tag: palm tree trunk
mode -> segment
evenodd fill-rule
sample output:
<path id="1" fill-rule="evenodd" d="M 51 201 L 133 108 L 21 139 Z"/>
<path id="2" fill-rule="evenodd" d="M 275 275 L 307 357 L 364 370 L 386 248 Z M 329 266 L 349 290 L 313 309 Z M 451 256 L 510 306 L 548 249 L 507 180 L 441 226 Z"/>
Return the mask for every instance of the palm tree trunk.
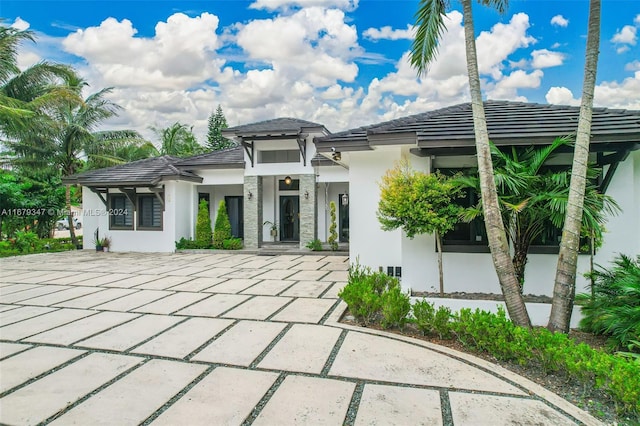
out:
<path id="1" fill-rule="evenodd" d="M 599 52 L 600 26 L 600 0 L 590 0 L 590 6 L 584 77 L 582 98 L 573 160 L 568 202 L 558 259 L 551 312 L 548 325 L 548 330 L 568 333 L 575 295 L 575 286 L 585 190 L 591 126 L 593 102 Z"/>
<path id="2" fill-rule="evenodd" d="M 70 234 L 71 240 L 73 245 L 77 247 L 78 243 L 77 238 L 75 234 L 75 229 L 73 221 L 73 215 L 71 209 L 71 201 L 70 186 L 68 183 L 65 188 L 65 198 L 66 208 L 68 216 L 67 216 Z"/>
<path id="3" fill-rule="evenodd" d="M 508 243 L 498 202 L 489 143 L 489 138 L 483 106 L 478 67 L 472 12 L 471 0 L 462 0 L 463 7 L 466 53 L 470 87 L 478 163 L 478 168 L 483 206 L 483 211 L 490 250 L 510 318 L 515 324 L 526 327 L 531 327 L 531 323 L 520 291 L 520 287 L 510 255 Z"/>
<path id="4" fill-rule="evenodd" d="M 440 296 L 444 296 L 444 283 L 443 272 L 442 245 L 440 233 L 436 231 L 435 235 L 436 239 L 436 247 L 438 254 L 439 281 Z"/>

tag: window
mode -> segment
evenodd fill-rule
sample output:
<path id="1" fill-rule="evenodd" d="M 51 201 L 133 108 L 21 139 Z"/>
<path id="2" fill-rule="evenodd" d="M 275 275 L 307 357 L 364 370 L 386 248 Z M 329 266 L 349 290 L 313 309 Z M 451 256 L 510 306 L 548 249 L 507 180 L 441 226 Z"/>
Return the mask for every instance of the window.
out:
<path id="1" fill-rule="evenodd" d="M 133 206 L 125 194 L 109 194 L 110 225 L 110 229 L 133 229 L 133 213 L 134 211 Z"/>
<path id="2" fill-rule="evenodd" d="M 479 217 L 468 223 L 464 222 L 458 222 L 455 226 L 453 230 L 444 235 L 442 241 L 443 251 L 481 252 L 488 252 L 488 241 L 484 224 L 483 218 Z M 453 201 L 464 207 L 469 207 L 474 206 L 478 203 L 479 195 L 473 190 L 467 189 L 464 197 L 458 199 Z"/>
<path id="3" fill-rule="evenodd" d="M 295 149 L 296 150 L 280 150 L 264 151 L 260 151 L 259 163 L 295 163 L 300 162 L 300 154 L 299 150 Z"/>
<path id="4" fill-rule="evenodd" d="M 152 195 L 138 195 L 138 229 L 153 229 L 162 230 L 162 206 L 156 195 L 150 194 Z"/>

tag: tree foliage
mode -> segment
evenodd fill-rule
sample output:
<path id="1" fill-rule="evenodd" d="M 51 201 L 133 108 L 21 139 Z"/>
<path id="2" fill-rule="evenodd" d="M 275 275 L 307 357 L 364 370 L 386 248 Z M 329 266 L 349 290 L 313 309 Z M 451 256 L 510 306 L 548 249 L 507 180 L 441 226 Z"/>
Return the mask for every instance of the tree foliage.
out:
<path id="1" fill-rule="evenodd" d="M 232 238 L 231 230 L 231 226 L 226 207 L 226 204 L 224 200 L 221 200 L 219 204 L 214 228 L 213 237 L 213 242 L 214 248 L 220 249 L 224 248 L 224 241 Z"/>
<path id="2" fill-rule="evenodd" d="M 217 151 L 233 147 L 236 145 L 233 141 L 222 136 L 222 130 L 226 129 L 228 125 L 221 106 L 218 104 L 216 111 L 211 113 L 208 122 L 207 147 L 212 151 Z"/>
<path id="3" fill-rule="evenodd" d="M 199 204 L 196 225 L 196 233 L 195 238 L 198 248 L 207 248 L 211 246 L 212 242 L 212 234 L 211 221 L 209 212 L 208 203 L 206 200 L 202 199 Z"/>
<path id="4" fill-rule="evenodd" d="M 152 127 L 151 130 L 156 134 L 160 141 L 160 154 L 181 157 L 188 157 L 201 154 L 206 152 L 205 146 L 200 145 L 192 131 L 192 127 L 177 122 L 166 128 L 160 128 Z"/>
<path id="5" fill-rule="evenodd" d="M 555 227 L 560 229 L 563 225 L 568 198 L 569 181 L 571 172 L 569 168 L 546 167 L 547 162 L 555 155 L 559 147 L 567 145 L 571 142 L 570 138 L 557 138 L 551 145 L 540 147 L 513 148 L 505 153 L 491 143 L 495 180 L 506 232 L 509 237 L 513 253 L 513 261 L 522 291 L 529 248 L 536 241 L 543 238 L 545 230 Z M 584 212 L 585 235 L 592 235 L 597 239 L 601 239 L 604 225 L 608 215 L 615 214 L 619 209 L 615 201 L 610 197 L 600 193 L 594 182 L 600 170 L 591 168 L 589 173 L 591 181 L 587 187 Z M 478 177 L 473 172 L 455 179 L 464 187 L 480 191 Z M 480 200 L 477 205 L 465 210 L 462 219 L 468 222 L 482 215 L 482 206 Z"/>
<path id="6" fill-rule="evenodd" d="M 429 174 L 411 169 L 407 161 L 403 160 L 383 176 L 380 186 L 381 192 L 377 215 L 383 230 L 392 230 L 400 228 L 411 238 L 419 234 L 435 234 L 437 244 L 440 288 L 440 292 L 444 293 L 441 238 L 444 234 L 454 229 L 462 209 L 454 200 L 459 197 L 459 190 L 454 181 L 438 173 Z"/>

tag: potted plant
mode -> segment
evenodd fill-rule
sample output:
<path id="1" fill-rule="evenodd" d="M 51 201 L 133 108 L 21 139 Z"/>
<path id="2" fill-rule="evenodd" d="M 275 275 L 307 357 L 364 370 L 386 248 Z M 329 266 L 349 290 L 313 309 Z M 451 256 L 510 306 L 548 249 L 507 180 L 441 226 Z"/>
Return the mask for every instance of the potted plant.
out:
<path id="1" fill-rule="evenodd" d="M 100 240 L 100 246 L 102 246 L 104 252 L 109 252 L 109 250 L 111 243 L 112 242 L 110 237 L 106 236 Z"/>
<path id="2" fill-rule="evenodd" d="M 277 222 L 266 221 L 263 223 L 263 227 L 265 225 L 270 225 L 270 234 L 273 238 L 275 242 L 276 240 L 278 229 L 278 227 Z"/>

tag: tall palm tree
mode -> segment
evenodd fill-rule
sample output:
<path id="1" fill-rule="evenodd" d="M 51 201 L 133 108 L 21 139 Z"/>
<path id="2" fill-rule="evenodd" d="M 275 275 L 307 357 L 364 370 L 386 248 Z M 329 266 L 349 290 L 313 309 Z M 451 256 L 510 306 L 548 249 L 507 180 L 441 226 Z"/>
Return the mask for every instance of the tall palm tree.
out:
<path id="1" fill-rule="evenodd" d="M 519 282 L 510 256 L 508 242 L 505 232 L 494 180 L 489 139 L 482 99 L 477 59 L 471 0 L 462 0 L 468 76 L 471 96 L 478 166 L 486 230 L 493 262 L 500 284 L 510 318 L 518 325 L 530 327 L 531 323 L 520 290 Z M 421 0 L 416 16 L 417 33 L 412 46 L 411 63 L 421 75 L 426 72 L 429 64 L 434 60 L 437 53 L 438 42 L 446 28 L 444 20 L 448 3 L 446 0 Z M 501 13 L 505 11 L 508 0 L 480 0 L 481 4 L 495 8 Z"/>
<path id="2" fill-rule="evenodd" d="M 9 142 L 9 147 L 16 155 L 14 163 L 22 167 L 38 169 L 48 167 L 58 170 L 66 176 L 79 172 L 84 164 L 84 156 L 90 161 L 109 162 L 114 165 L 122 162 L 111 154 L 114 145 L 124 145 L 142 140 L 137 132 L 129 130 L 114 130 L 102 131 L 98 130 L 107 119 L 117 116 L 121 107 L 106 98 L 112 89 L 107 88 L 89 96 L 80 104 L 68 102 L 64 105 L 59 106 L 49 113 L 51 126 L 47 131 L 25 133 L 21 139 Z M 67 184 L 65 197 L 72 242 L 77 243 L 70 212 L 71 206 L 70 185 Z M 83 81 L 79 81 L 75 84 L 81 88 L 87 84 Z"/>
<path id="3" fill-rule="evenodd" d="M 554 288 L 554 293 L 548 327 L 552 331 L 568 333 L 575 295 L 575 287 L 579 247 L 580 233 L 582 223 L 585 188 L 587 184 L 587 166 L 588 162 L 593 101 L 599 52 L 601 9 L 601 0 L 590 0 L 589 17 L 582 98 L 574 151 L 568 203 L 559 252 Z"/>

